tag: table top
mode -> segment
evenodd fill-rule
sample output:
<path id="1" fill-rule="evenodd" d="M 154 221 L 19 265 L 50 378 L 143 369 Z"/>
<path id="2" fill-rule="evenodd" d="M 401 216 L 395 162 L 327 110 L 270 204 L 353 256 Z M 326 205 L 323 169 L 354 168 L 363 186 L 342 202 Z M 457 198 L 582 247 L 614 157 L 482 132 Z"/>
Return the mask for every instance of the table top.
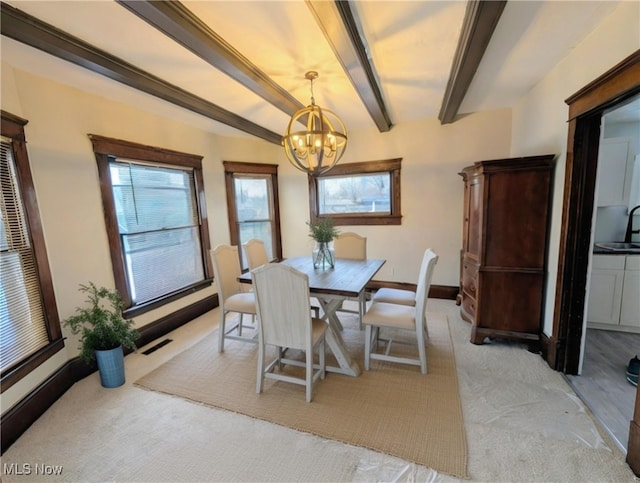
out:
<path id="1" fill-rule="evenodd" d="M 336 258 L 334 269 L 314 269 L 311 256 L 305 256 L 286 259 L 279 263 L 284 263 L 306 274 L 309 278 L 309 287 L 311 292 L 322 294 L 330 294 L 348 297 L 357 297 L 359 293 L 363 291 L 367 285 L 386 261 L 379 259 L 353 260 Z M 251 283 L 251 275 L 249 271 L 238 277 L 242 283 Z"/>

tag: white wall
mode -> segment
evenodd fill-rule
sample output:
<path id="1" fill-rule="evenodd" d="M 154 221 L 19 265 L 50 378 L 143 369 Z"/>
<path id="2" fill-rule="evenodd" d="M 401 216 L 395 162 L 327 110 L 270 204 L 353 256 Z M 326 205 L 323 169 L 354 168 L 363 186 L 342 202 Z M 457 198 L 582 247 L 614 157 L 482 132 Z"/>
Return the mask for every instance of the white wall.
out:
<path id="1" fill-rule="evenodd" d="M 2 109 L 29 120 L 25 128 L 27 144 L 60 318 L 67 318 L 83 300 L 77 285 L 91 280 L 100 285 L 113 286 L 114 282 L 103 215 L 95 157 L 87 133 L 95 134 L 204 156 L 203 171 L 212 246 L 230 241 L 222 160 L 272 163 L 279 164 L 279 182 L 284 256 L 307 255 L 312 250 L 306 223 L 309 218 L 307 177 L 288 164 L 280 146 L 246 137 L 219 137 L 197 128 L 30 74 L 2 62 Z M 349 146 L 342 163 L 402 157 L 402 226 L 366 226 L 348 227 L 368 237 L 370 256 L 388 259 L 377 279 L 415 282 L 421 253 L 427 247 L 432 247 L 441 257 L 432 283 L 457 286 L 462 222 L 462 180 L 457 174 L 461 168 L 477 160 L 505 157 L 509 155 L 511 116 L 509 109 L 467 116 L 453 124 L 441 126 L 437 120 L 394 126 L 390 133 L 381 134 L 375 131 L 349 133 Z M 2 411 L 9 409 L 77 353 L 77 339 L 65 329 L 66 348 L 0 396 Z M 215 285 L 136 318 L 136 326 L 140 327 L 216 292 Z"/>
<path id="2" fill-rule="evenodd" d="M 401 185 L 402 224 L 398 226 L 351 226 L 339 227 L 345 231 L 355 231 L 367 237 L 367 255 L 372 258 L 382 258 L 388 260 L 375 278 L 387 281 L 416 282 L 421 254 L 427 246 L 433 248 L 440 256 L 433 280 L 433 284 L 457 286 L 459 282 L 459 261 L 462 231 L 462 202 L 463 186 L 461 177 L 457 174 L 462 168 L 475 161 L 508 156 L 511 118 L 509 109 L 468 116 L 452 124 L 443 126 L 436 120 L 394 126 L 390 132 L 381 134 L 376 131 L 349 132 L 349 145 L 341 163 L 402 158 Z M 307 236 L 308 230 L 306 224 L 309 219 L 307 176 L 286 165 L 280 175 L 281 205 L 284 239 L 284 256 L 295 256 L 310 253 L 312 242 Z"/>
<path id="3" fill-rule="evenodd" d="M 558 155 L 556 164 L 550 239 L 548 280 L 545 298 L 545 314 L 544 331 L 548 336 L 552 332 L 563 200 L 566 154 L 568 107 L 564 101 L 573 94 L 627 57 L 640 47 L 640 2 L 622 2 L 605 20 L 540 82 L 531 91 L 513 110 L 513 121 L 511 155 L 522 156 L 553 152 Z"/>

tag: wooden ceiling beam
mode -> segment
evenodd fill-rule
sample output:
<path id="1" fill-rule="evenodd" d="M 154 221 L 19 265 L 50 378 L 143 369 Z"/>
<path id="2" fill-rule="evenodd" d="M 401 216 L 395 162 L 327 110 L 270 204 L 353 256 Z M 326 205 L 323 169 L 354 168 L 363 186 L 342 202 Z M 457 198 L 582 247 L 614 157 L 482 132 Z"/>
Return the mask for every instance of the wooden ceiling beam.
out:
<path id="1" fill-rule="evenodd" d="M 497 24 L 506 4 L 506 0 L 470 0 L 467 5 L 463 26 L 457 47 L 439 116 L 441 124 L 446 124 L 454 121 L 463 100 L 471 83 Z"/>
<path id="2" fill-rule="evenodd" d="M 3 2 L 0 6 L 0 30 L 3 35 L 114 80 L 211 119 L 275 144 L 281 144 L 281 135 L 271 131 L 208 101 L 192 94 L 128 63 L 122 59 L 114 56 L 58 29 Z"/>
<path id="3" fill-rule="evenodd" d="M 121 5 L 217 69 L 223 72 L 264 99 L 271 104 L 291 116 L 298 110 L 306 107 L 296 99 L 209 27 L 189 10 L 180 1 L 115 0 Z"/>
<path id="4" fill-rule="evenodd" d="M 331 2 L 324 0 L 305 0 L 346 73 L 380 132 L 388 132 L 392 125 L 386 106 L 382 97 L 381 90 L 361 37 L 349 2 L 344 0 L 338 0 Z"/>

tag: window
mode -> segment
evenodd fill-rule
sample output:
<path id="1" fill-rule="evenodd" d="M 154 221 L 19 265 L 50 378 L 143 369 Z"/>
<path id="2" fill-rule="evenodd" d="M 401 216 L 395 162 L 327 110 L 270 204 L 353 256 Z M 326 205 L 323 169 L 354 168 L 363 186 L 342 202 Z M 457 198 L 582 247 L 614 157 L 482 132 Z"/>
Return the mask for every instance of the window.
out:
<path id="1" fill-rule="evenodd" d="M 337 165 L 325 174 L 317 177 L 309 176 L 311 222 L 324 218 L 332 218 L 336 225 L 397 225 L 401 224 L 400 195 L 400 180 L 401 158 L 388 160 Z"/>
<path id="2" fill-rule="evenodd" d="M 35 368 L 64 347 L 44 241 L 24 137 L 25 121 L 2 111 L 0 152 L 0 364 L 2 391 L 10 387 Z"/>
<path id="3" fill-rule="evenodd" d="M 201 164 L 201 157 L 90 135 L 98 163 L 107 228 L 117 288 L 125 302 L 127 316 L 139 314 L 187 294 L 210 283 L 209 239 L 205 213 Z"/>
<path id="4" fill-rule="evenodd" d="M 282 259 L 278 199 L 277 176 L 277 165 L 232 162 L 224 161 L 227 194 L 231 244 L 239 246 L 251 239 L 256 238 L 264 241 L 267 253 L 271 259 Z M 248 265 L 242 249 L 239 249 L 242 269 L 247 269 Z"/>

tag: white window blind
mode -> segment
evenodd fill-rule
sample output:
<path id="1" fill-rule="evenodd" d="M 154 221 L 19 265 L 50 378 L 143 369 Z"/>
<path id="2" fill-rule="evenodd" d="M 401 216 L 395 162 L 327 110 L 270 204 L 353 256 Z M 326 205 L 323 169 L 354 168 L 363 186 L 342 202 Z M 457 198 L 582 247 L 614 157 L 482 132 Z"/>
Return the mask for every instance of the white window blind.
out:
<path id="1" fill-rule="evenodd" d="M 273 247 L 273 193 L 270 176 L 248 175 L 234 175 L 235 205 L 236 209 L 237 229 L 239 236 L 239 246 L 252 239 L 261 239 L 264 243 L 269 259 L 275 258 Z M 248 269 L 248 263 L 243 252 L 241 258 L 243 269 Z"/>
<path id="2" fill-rule="evenodd" d="M 109 163 L 118 227 L 122 244 L 127 278 L 132 302 L 137 305 L 156 299 L 203 280 L 205 276 L 199 230 L 199 223 L 193 169 L 154 166 L 132 161 L 118 159 Z"/>
<path id="3" fill-rule="evenodd" d="M 0 208 L 0 369 L 4 371 L 48 344 L 49 339 L 44 316 L 41 290 L 36 268 L 36 263 L 22 201 L 11 144 L 3 140 L 0 144 L 0 183 L 1 187 Z"/>

